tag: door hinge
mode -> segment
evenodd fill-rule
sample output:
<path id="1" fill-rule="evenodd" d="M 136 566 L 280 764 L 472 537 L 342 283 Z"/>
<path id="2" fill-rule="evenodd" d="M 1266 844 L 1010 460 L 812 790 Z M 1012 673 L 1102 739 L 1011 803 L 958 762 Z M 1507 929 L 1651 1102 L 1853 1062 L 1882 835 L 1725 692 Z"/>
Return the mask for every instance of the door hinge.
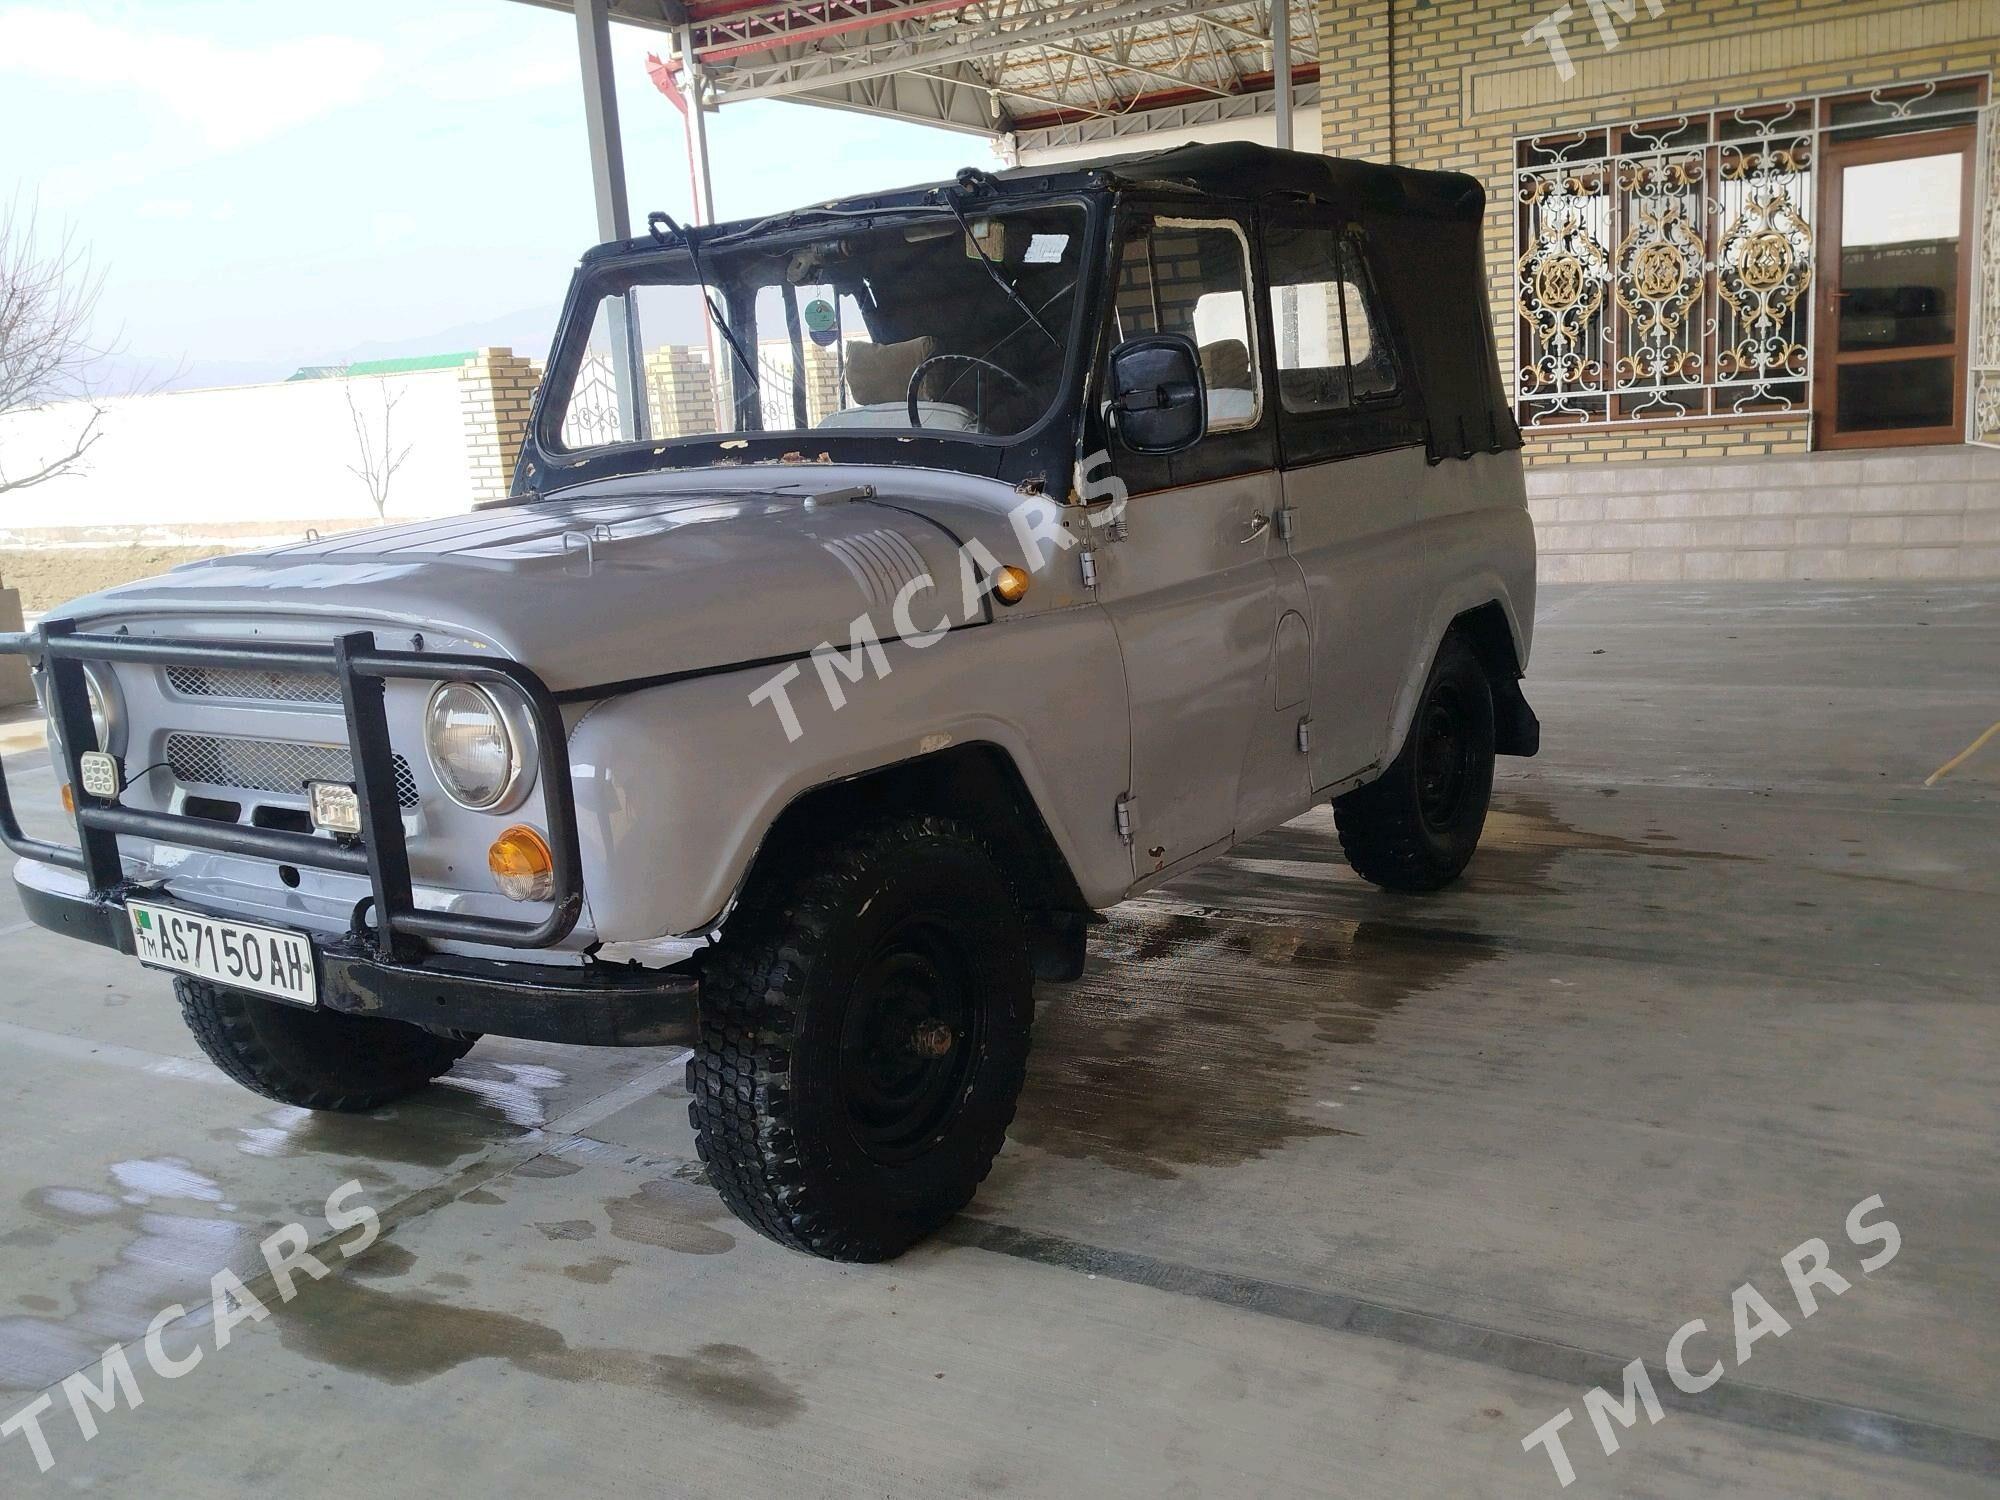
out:
<path id="1" fill-rule="evenodd" d="M 1123 794 L 1116 799 L 1114 813 L 1116 830 L 1121 839 L 1128 844 L 1133 841 L 1136 818 L 1136 799 L 1129 794 Z"/>
<path id="2" fill-rule="evenodd" d="M 1309 716 L 1299 719 L 1297 726 L 1297 748 L 1300 753 L 1310 753 L 1312 741 L 1312 720 Z"/>
<path id="3" fill-rule="evenodd" d="M 1079 555 L 1082 585 L 1087 589 L 1094 589 L 1097 585 L 1097 564 L 1094 550 L 1086 546 Z"/>
<path id="4" fill-rule="evenodd" d="M 1277 534 L 1281 540 L 1290 541 L 1294 536 L 1295 509 L 1288 506 L 1279 506 L 1274 513 Z"/>

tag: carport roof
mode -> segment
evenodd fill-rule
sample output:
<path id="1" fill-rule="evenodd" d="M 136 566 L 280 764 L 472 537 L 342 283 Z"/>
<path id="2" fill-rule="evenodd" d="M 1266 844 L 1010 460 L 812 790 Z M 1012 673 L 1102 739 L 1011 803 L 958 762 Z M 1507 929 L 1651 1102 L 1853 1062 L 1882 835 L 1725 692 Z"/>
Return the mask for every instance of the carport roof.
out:
<path id="1" fill-rule="evenodd" d="M 707 106 L 753 99 L 789 98 L 985 134 L 1062 134 L 1069 140 L 1105 140 L 1272 111 L 1272 0 L 1243 0 L 1197 8 L 1182 0 L 830 0 L 779 4 L 753 0 L 610 0 L 611 19 L 664 32 L 673 38 L 667 69 L 680 76 L 691 50 Z M 1317 71 L 1316 7 L 1307 0 L 1290 0 L 1290 69 L 1298 104 L 1310 104 Z M 571 11 L 575 0 L 527 0 L 551 8 Z"/>

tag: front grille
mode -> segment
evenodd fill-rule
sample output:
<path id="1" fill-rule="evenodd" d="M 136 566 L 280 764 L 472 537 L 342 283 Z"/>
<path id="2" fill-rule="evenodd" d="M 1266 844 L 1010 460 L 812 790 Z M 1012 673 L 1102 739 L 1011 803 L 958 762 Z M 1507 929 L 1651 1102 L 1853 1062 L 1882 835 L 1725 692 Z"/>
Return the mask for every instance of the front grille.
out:
<path id="1" fill-rule="evenodd" d="M 165 668 L 169 685 L 184 696 L 252 701 L 340 705 L 342 701 L 338 679 L 333 674 L 176 665 Z"/>
<path id="2" fill-rule="evenodd" d="M 355 780 L 352 755 L 346 746 L 272 741 L 176 732 L 167 737 L 167 764 L 176 778 L 184 783 L 298 794 L 312 781 L 351 783 Z M 421 799 L 408 759 L 398 753 L 392 757 L 399 806 L 414 807 Z"/>

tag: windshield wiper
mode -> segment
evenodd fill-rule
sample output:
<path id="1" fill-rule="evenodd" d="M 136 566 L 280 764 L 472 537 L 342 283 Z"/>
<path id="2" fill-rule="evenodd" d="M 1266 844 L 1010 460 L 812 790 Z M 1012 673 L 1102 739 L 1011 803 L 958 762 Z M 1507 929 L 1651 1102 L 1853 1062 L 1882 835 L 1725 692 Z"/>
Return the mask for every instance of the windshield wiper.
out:
<path id="1" fill-rule="evenodd" d="M 1037 314 L 1006 279 L 985 251 L 953 194 L 948 188 L 942 191 L 942 198 L 962 229 L 989 277 L 1003 292 L 1020 312 L 1059 350 L 1063 347 L 1062 340 L 1045 325 Z"/>
<path id="2" fill-rule="evenodd" d="M 690 264 L 713 323 L 748 375 L 752 388 L 761 391 L 761 385 L 755 365 L 745 351 L 714 298 L 691 235 L 664 211 L 653 211 L 648 218 L 649 229 L 655 239 L 665 243 L 671 238 L 678 238 L 687 252 Z M 670 232 L 665 237 L 659 232 L 662 225 Z"/>

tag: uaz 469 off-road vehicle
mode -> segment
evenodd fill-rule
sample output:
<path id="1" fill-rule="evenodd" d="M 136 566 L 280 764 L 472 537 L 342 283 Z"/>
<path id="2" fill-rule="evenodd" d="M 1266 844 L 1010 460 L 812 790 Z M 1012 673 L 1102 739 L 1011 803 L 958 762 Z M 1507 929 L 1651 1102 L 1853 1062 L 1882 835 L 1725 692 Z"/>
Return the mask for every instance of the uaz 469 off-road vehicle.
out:
<path id="1" fill-rule="evenodd" d="M 781 1243 L 849 1260 L 892 1256 L 966 1204 L 1004 1140 L 1027 1062 L 1034 982 L 1078 975 L 1089 916 L 1330 798 L 1353 867 L 1382 887 L 1424 892 L 1457 875 L 1482 831 L 1495 754 L 1533 754 L 1540 730 L 1520 691 L 1532 611 L 1533 541 L 1484 292 L 1481 187 L 1467 178 L 1222 144 L 882 194 L 688 232 L 657 214 L 647 237 L 597 248 L 581 261 L 507 502 L 476 513 L 215 560 L 79 601 L 3 647 L 35 660 L 77 844 L 26 838 L 0 792 L 0 821 L 33 920 L 168 970 L 199 1043 L 235 1079 L 309 1109 L 370 1110 L 426 1084 L 487 1032 L 584 1044 L 691 1043 L 692 1118 L 710 1177 L 733 1211 Z M 711 330 L 709 360 L 666 346 L 668 328 Z"/>

